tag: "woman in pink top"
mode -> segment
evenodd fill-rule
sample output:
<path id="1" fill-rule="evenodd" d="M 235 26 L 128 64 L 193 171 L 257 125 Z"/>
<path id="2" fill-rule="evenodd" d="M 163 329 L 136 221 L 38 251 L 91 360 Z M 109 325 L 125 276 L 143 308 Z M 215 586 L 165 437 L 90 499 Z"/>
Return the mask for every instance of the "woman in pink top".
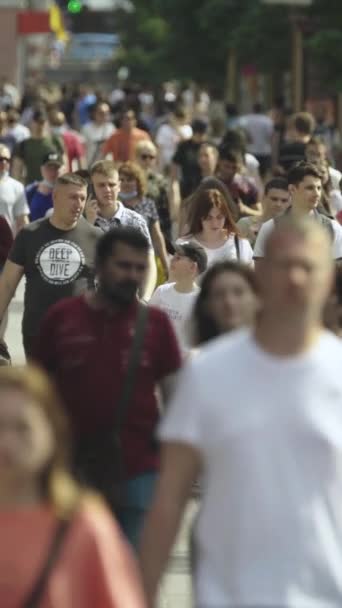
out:
<path id="1" fill-rule="evenodd" d="M 135 563 L 130 551 L 106 508 L 97 497 L 84 494 L 67 473 L 67 448 L 68 444 L 65 421 L 55 392 L 44 374 L 35 368 L 0 368 L 0 608 L 143 608 L 145 604 Z"/>

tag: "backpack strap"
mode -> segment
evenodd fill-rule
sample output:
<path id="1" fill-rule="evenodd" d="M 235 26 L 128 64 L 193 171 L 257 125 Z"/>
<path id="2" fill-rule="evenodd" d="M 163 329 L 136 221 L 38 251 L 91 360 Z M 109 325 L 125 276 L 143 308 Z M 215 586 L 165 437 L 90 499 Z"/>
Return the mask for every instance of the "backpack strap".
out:
<path id="1" fill-rule="evenodd" d="M 132 394 L 135 386 L 135 378 L 139 363 L 143 345 L 149 312 L 149 307 L 139 302 L 135 327 L 135 331 L 130 351 L 127 371 L 116 409 L 116 418 L 115 429 L 117 433 L 121 430 L 124 420 L 126 414 L 131 401 Z"/>
<path id="2" fill-rule="evenodd" d="M 38 608 L 46 587 L 50 575 L 58 559 L 65 538 L 71 524 L 71 520 L 60 520 L 57 524 L 55 532 L 51 542 L 45 562 L 41 571 L 35 583 L 33 588 L 24 603 L 22 608 Z"/>
<path id="3" fill-rule="evenodd" d="M 240 245 L 240 240 L 238 236 L 238 235 L 235 234 L 234 237 L 235 248 L 236 250 L 237 259 L 239 262 L 241 258 Z"/>

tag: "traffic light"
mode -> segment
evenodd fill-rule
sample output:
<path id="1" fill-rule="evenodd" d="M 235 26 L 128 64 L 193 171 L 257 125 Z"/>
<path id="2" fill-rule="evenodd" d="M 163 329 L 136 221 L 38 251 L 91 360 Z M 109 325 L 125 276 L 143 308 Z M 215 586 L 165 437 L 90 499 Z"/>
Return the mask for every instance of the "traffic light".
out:
<path id="1" fill-rule="evenodd" d="M 80 0 L 69 0 L 67 4 L 67 11 L 72 14 L 77 14 L 81 12 L 83 8 L 83 2 Z"/>
<path id="2" fill-rule="evenodd" d="M 54 3 L 63 11 L 72 14 L 76 14 L 81 12 L 84 7 L 84 1 L 82 0 L 54 0 Z"/>

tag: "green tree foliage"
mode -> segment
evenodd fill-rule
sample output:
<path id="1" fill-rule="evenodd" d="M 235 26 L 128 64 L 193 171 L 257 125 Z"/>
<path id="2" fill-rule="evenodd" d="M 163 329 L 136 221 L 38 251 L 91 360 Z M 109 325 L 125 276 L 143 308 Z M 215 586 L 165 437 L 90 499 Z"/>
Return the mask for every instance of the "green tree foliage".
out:
<path id="1" fill-rule="evenodd" d="M 324 83 L 328 86 L 330 90 L 342 91 L 342 55 L 341 51 L 342 45 L 342 2 L 339 0 L 316 0 L 309 12 L 311 23 L 311 32 L 306 44 L 313 58 L 321 68 L 321 76 Z"/>
<path id="2" fill-rule="evenodd" d="M 174 78 L 187 80 L 191 79 L 223 91 L 227 60 L 230 49 L 236 50 L 240 65 L 252 64 L 263 73 L 275 75 L 290 69 L 291 59 L 291 10 L 283 6 L 267 5 L 258 0 L 133 0 L 135 11 L 118 19 L 118 31 L 122 40 L 122 50 L 120 60 L 130 67 L 133 78 L 153 83 Z M 337 88 L 342 88 L 342 0 L 314 0 L 311 9 L 304 9 L 309 21 L 306 43 L 308 51 L 313 59 L 324 66 L 324 77 Z"/>
<path id="3" fill-rule="evenodd" d="M 192 79 L 223 91 L 227 60 L 229 49 L 236 49 L 242 62 L 256 65 L 260 69 L 267 72 L 288 67 L 289 59 L 289 24 L 283 10 L 278 7 L 268 7 L 254 0 L 134 0 L 135 11 L 128 15 L 123 15 L 119 21 L 119 30 L 123 49 L 119 59 L 130 67 L 133 78 L 153 82 L 175 78 L 187 80 Z"/>

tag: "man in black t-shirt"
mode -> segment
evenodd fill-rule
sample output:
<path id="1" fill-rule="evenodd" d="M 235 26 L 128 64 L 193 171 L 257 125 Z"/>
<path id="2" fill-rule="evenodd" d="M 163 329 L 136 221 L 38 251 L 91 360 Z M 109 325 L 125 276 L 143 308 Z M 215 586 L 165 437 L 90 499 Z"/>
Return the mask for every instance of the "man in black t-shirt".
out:
<path id="1" fill-rule="evenodd" d="M 23 342 L 26 355 L 30 355 L 42 319 L 49 307 L 60 299 L 80 293 L 93 286 L 95 249 L 97 241 L 101 235 L 101 231 L 88 223 L 82 216 L 87 196 L 87 182 L 81 177 L 71 174 L 66 174 L 59 178 L 53 191 L 54 210 L 50 218 L 39 220 L 25 227 L 18 233 L 0 278 L 0 320 L 5 314 L 19 282 L 24 274 L 26 278 L 23 323 Z"/>
<path id="2" fill-rule="evenodd" d="M 204 120 L 195 119 L 192 124 L 193 134 L 191 138 L 180 142 L 173 158 L 173 163 L 171 167 L 171 181 L 180 181 L 180 189 L 181 197 L 185 198 L 191 194 L 198 186 L 202 179 L 201 170 L 198 161 L 198 154 L 200 147 L 206 139 L 207 129 L 207 124 Z"/>
<path id="3" fill-rule="evenodd" d="M 305 160 L 305 152 L 306 146 L 313 134 L 315 126 L 315 121 L 312 115 L 307 112 L 300 112 L 291 117 L 289 125 L 287 141 L 280 147 L 278 164 L 284 172 L 287 172 L 297 163 Z"/>

